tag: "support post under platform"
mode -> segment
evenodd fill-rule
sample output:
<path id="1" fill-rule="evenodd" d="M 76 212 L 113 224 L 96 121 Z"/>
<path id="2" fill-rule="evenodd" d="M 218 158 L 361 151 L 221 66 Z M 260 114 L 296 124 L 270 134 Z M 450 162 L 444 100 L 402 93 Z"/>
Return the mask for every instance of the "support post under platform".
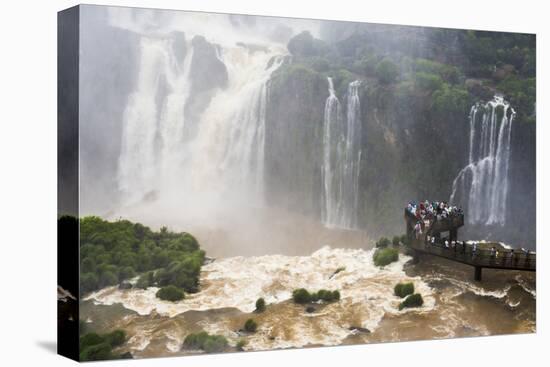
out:
<path id="1" fill-rule="evenodd" d="M 482 279 L 482 267 L 479 266 L 475 266 L 475 270 L 474 277 L 475 281 L 481 281 Z"/>

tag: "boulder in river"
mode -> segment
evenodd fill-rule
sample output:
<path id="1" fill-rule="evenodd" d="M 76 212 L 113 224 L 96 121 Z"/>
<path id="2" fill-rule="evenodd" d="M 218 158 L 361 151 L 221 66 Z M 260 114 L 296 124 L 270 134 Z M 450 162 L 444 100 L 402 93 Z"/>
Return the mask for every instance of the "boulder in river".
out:
<path id="1" fill-rule="evenodd" d="M 119 289 L 125 290 L 134 288 L 133 287 L 133 286 L 130 282 L 126 281 L 124 281 L 119 284 Z"/>

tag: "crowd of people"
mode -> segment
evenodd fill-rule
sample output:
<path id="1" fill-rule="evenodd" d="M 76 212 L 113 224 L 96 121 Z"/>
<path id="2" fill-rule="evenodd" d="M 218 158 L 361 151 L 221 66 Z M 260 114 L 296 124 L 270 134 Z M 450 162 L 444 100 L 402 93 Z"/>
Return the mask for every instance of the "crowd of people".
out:
<path id="1" fill-rule="evenodd" d="M 417 203 L 413 201 L 408 203 L 406 210 L 415 217 L 417 221 L 414 227 L 415 237 L 419 240 L 429 227 L 430 228 L 433 222 L 463 215 L 462 209 L 456 206 L 452 206 L 443 201 L 440 202 L 436 201 L 430 202 L 427 200 Z"/>
<path id="2" fill-rule="evenodd" d="M 463 213 L 462 209 L 456 206 L 449 205 L 446 201 L 437 202 L 439 201 L 430 202 L 427 200 L 417 203 L 413 201 L 409 202 L 407 206 L 407 210 L 416 217 L 419 221 L 428 220 L 432 220 L 434 219 L 439 220 L 451 217 L 462 215 Z"/>

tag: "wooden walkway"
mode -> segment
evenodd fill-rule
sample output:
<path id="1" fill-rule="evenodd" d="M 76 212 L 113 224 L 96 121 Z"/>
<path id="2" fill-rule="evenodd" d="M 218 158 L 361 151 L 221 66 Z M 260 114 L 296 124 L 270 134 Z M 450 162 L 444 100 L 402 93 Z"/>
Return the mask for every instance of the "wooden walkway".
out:
<path id="1" fill-rule="evenodd" d="M 432 223 L 431 227 L 427 229 L 420 238 L 416 239 L 412 230 L 412 228 L 417 220 L 412 214 L 405 210 L 405 219 L 407 227 L 407 235 L 409 236 L 410 242 L 407 247 L 413 251 L 415 255 L 422 254 L 426 254 L 444 258 L 471 266 L 475 268 L 474 279 L 481 282 L 482 268 L 527 271 L 536 271 L 536 253 L 519 250 L 514 251 L 499 249 L 495 252 L 488 249 L 481 248 L 484 244 L 479 242 L 474 252 L 474 246 L 472 242 L 468 243 L 463 241 L 451 241 L 456 239 L 458 228 L 464 224 L 464 220 L 463 215 L 452 218 L 448 218 L 441 221 Z M 449 232 L 451 240 L 447 240 L 440 239 L 440 234 L 447 231 Z M 435 236 L 437 239 L 435 243 L 427 242 L 426 235 Z"/>
<path id="2" fill-rule="evenodd" d="M 485 268 L 524 271 L 536 271 L 536 253 L 527 253 L 518 251 L 514 251 L 513 256 L 511 251 L 499 251 L 493 255 L 492 251 L 478 248 L 475 252 L 473 245 L 460 242 L 453 247 L 449 244 L 449 248 L 442 244 L 427 244 L 422 240 L 412 240 L 408 247 L 420 254 L 427 254 L 448 259 L 449 260 L 472 266 L 475 268 L 474 280 L 481 280 L 481 270 Z"/>

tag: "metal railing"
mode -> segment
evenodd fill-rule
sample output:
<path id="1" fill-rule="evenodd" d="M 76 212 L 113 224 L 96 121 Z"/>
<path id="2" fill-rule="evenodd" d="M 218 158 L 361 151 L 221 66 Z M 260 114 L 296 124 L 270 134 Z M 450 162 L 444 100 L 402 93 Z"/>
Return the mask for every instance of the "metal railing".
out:
<path id="1" fill-rule="evenodd" d="M 427 243 L 421 240 L 413 240 L 411 244 L 411 248 L 442 257 L 468 264 L 474 266 L 493 268 L 525 270 L 536 270 L 536 254 L 531 252 L 527 253 L 518 251 L 500 250 L 494 252 L 490 250 L 477 248 L 474 252 L 474 246 L 460 241 L 454 245 L 450 244 L 447 246 L 442 243 Z"/>

